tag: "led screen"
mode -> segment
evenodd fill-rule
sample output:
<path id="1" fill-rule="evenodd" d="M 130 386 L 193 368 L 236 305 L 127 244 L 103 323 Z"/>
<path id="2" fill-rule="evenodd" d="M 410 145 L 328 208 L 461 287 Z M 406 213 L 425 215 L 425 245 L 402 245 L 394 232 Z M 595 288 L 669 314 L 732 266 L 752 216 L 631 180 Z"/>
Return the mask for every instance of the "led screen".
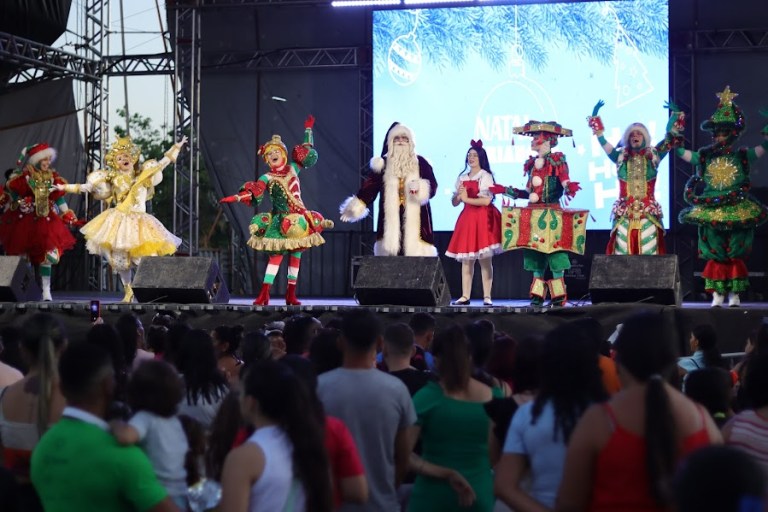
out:
<path id="1" fill-rule="evenodd" d="M 610 229 L 610 211 L 619 191 L 615 165 L 608 159 L 585 120 L 598 100 L 606 102 L 601 112 L 607 140 L 616 146 L 629 123 L 641 122 L 648 127 L 654 145 L 663 136 L 669 113 L 663 108 L 669 92 L 668 39 L 668 6 L 666 0 L 624 0 L 607 2 L 552 3 L 407 10 L 373 11 L 374 153 L 379 154 L 386 131 L 394 120 L 410 126 L 414 133 L 417 153 L 431 161 L 440 187 L 432 203 L 434 230 L 451 232 L 459 212 L 449 201 L 459 174 L 471 139 L 482 139 L 497 183 L 524 187 L 523 163 L 531 153 L 529 136 L 513 136 L 512 128 L 532 119 L 543 121 L 554 120 L 573 131 L 573 138 L 562 138 L 556 149 L 566 154 L 572 180 L 580 182 L 583 189 L 568 206 L 591 210 L 590 229 Z M 660 164 L 656 195 L 666 215 L 669 211 L 668 156 Z"/>

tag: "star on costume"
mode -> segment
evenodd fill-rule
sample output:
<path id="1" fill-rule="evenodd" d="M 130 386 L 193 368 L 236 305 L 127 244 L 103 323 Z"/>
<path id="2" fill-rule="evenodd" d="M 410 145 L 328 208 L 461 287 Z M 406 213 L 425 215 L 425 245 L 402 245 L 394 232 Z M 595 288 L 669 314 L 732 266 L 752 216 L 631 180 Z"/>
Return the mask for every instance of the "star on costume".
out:
<path id="1" fill-rule="evenodd" d="M 524 162 L 524 175 L 528 177 L 525 190 L 499 185 L 490 188 L 493 193 L 501 193 L 513 199 L 526 198 L 530 201 L 527 207 L 508 206 L 502 209 L 502 243 L 505 250 L 524 248 L 524 269 L 534 273 L 530 289 L 531 305 L 542 306 L 549 290 L 552 306 L 564 306 L 567 298 L 564 274 L 571 266 L 568 251 L 583 255 L 586 239 L 586 222 L 589 211 L 561 208 L 560 200 L 570 201 L 581 188 L 578 182 L 571 181 L 565 154 L 551 151 L 557 144 L 559 137 L 572 137 L 572 131 L 553 121 L 543 122 L 531 120 L 523 126 L 513 128 L 513 133 L 532 136 L 531 148 L 536 154 Z M 543 280 L 548 267 L 553 277 L 547 281 Z"/>
<path id="2" fill-rule="evenodd" d="M 64 193 L 58 190 L 55 186 L 67 184 L 65 180 L 58 174 L 52 166 L 57 154 L 54 148 L 45 143 L 25 147 L 17 161 L 17 168 L 10 176 L 5 187 L 8 208 L 3 214 L 0 223 L 0 239 L 8 255 L 26 256 L 31 263 L 39 268 L 43 300 L 51 302 L 51 280 L 52 266 L 58 263 L 63 253 L 73 247 L 76 241 L 68 228 L 77 225 L 77 218 L 63 198 Z"/>
<path id="3" fill-rule="evenodd" d="M 416 154 L 413 133 L 406 125 L 395 122 L 389 127 L 380 157 L 374 157 L 369 164 L 373 172 L 367 177 L 357 194 L 346 199 L 340 206 L 341 221 L 346 222 L 356 222 L 368 216 L 370 206 L 381 193 L 377 229 L 377 240 L 374 246 L 374 256 L 438 256 L 434 243 L 431 210 L 429 201 L 437 192 L 437 184 L 432 167 L 425 158 Z"/>
<path id="4" fill-rule="evenodd" d="M 617 165 L 617 175 L 619 182 L 619 197 L 615 202 L 612 209 L 612 228 L 605 254 L 630 255 L 648 255 L 665 254 L 664 231 L 662 220 L 663 214 L 661 206 L 655 199 L 655 188 L 659 162 L 674 148 L 682 143 L 681 133 L 684 128 L 684 116 L 673 109 L 666 128 L 666 134 L 663 140 L 652 147 L 649 131 L 646 126 L 639 122 L 630 124 L 623 134 L 620 145 L 616 148 L 605 139 L 603 122 L 598 113 L 604 102 L 599 100 L 587 122 L 610 160 Z"/>
<path id="5" fill-rule="evenodd" d="M 257 180 L 245 183 L 237 194 L 220 199 L 221 203 L 243 202 L 249 205 L 254 202 L 259 205 L 267 192 L 272 204 L 272 212 L 257 213 L 251 220 L 249 245 L 253 250 L 269 253 L 269 259 L 260 293 L 254 302 L 255 305 L 268 305 L 270 300 L 269 291 L 285 255 L 289 255 L 288 274 L 288 284 L 285 299 L 287 305 L 301 305 L 296 295 L 297 280 L 303 251 L 326 243 L 320 232 L 324 229 L 331 229 L 334 224 L 319 213 L 306 209 L 301 196 L 299 172 L 316 164 L 318 155 L 313 146 L 313 133 L 314 117 L 310 115 L 305 122 L 304 142 L 294 147 L 291 154 L 292 162 L 288 162 L 287 148 L 279 135 L 275 135 L 258 149 L 258 153 L 269 166 L 269 170 Z"/>
<path id="6" fill-rule="evenodd" d="M 687 183 L 684 199 L 690 206 L 679 213 L 680 222 L 698 225 L 698 256 L 707 262 L 701 276 L 705 279 L 705 290 L 713 294 L 712 307 L 723 305 L 727 294 L 729 306 L 740 306 L 740 294 L 748 288 L 748 271 L 746 261 L 752 249 L 755 228 L 768 220 L 768 210 L 748 192 L 751 186 L 749 174 L 752 163 L 768 152 L 768 124 L 760 130 L 765 140 L 758 146 L 751 148 L 734 148 L 735 143 L 745 129 L 745 118 L 743 112 L 733 100 L 738 96 L 727 85 L 722 92 L 716 94 L 719 100 L 715 112 L 701 124 L 701 129 L 712 133 L 713 143 L 695 152 L 681 147 L 675 150 L 678 156 L 696 166 L 696 170 Z"/>
<path id="7" fill-rule="evenodd" d="M 107 169 L 93 171 L 86 177 L 86 183 L 57 186 L 59 190 L 70 193 L 89 193 L 93 198 L 104 202 L 107 208 L 82 227 L 80 231 L 85 236 L 87 252 L 105 258 L 115 273 L 119 275 L 125 291 L 122 302 L 131 302 L 134 297 L 131 285 L 133 269 L 137 267 L 143 257 L 173 255 L 182 241 L 165 228 L 160 221 L 146 211 L 146 203 L 154 196 L 154 189 L 163 179 L 162 170 L 176 160 L 182 147 L 186 142 L 186 137 L 171 147 L 161 160 L 148 160 L 137 166 L 140 156 L 140 148 L 133 143 L 130 137 L 119 137 L 112 144 L 105 158 Z"/>

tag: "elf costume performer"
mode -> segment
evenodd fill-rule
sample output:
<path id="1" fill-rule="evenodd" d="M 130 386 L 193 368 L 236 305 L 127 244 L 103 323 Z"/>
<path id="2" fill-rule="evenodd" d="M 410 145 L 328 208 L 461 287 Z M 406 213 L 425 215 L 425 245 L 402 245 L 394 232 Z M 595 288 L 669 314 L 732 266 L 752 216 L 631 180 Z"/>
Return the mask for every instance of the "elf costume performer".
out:
<path id="1" fill-rule="evenodd" d="M 304 143 L 294 147 L 291 154 L 292 162 L 288 162 L 288 152 L 279 135 L 275 135 L 258 149 L 258 153 L 269 166 L 269 171 L 257 180 L 245 183 L 237 194 L 220 199 L 221 203 L 243 202 L 249 205 L 254 202 L 259 205 L 268 191 L 272 207 L 271 213 L 258 213 L 252 218 L 248 245 L 255 250 L 267 252 L 270 256 L 260 293 L 253 305 L 268 305 L 270 298 L 269 292 L 284 256 L 289 254 L 288 283 L 285 299 L 287 305 L 301 305 L 296 296 L 296 285 L 303 251 L 326 243 L 321 234 L 324 228 L 333 228 L 333 222 L 323 218 L 321 214 L 307 209 L 302 201 L 299 178 L 299 173 L 317 162 L 318 155 L 313 146 L 313 132 L 314 117 L 310 115 L 305 122 Z"/>
<path id="2" fill-rule="evenodd" d="M 740 306 L 739 294 L 748 288 L 748 272 L 745 261 L 751 252 L 755 228 L 768 220 L 767 208 L 749 194 L 750 186 L 749 170 L 751 164 L 768 150 L 768 126 L 763 127 L 761 132 L 765 139 L 759 147 L 734 149 L 734 144 L 745 128 L 745 119 L 741 110 L 733 100 L 739 94 L 733 93 L 727 85 L 722 92 L 716 94 L 719 100 L 716 111 L 702 123 L 701 128 L 712 133 L 713 144 L 695 151 L 679 148 L 675 151 L 682 159 L 695 165 L 697 169 L 686 185 L 685 200 L 691 206 L 681 211 L 679 218 L 680 222 L 698 225 L 698 255 L 707 262 L 702 275 L 705 280 L 705 289 L 713 294 L 712 307 L 722 306 L 727 294 L 729 306 Z"/>
<path id="3" fill-rule="evenodd" d="M 74 246 L 76 241 L 68 228 L 77 224 L 76 215 L 68 207 L 63 198 L 64 194 L 54 186 L 67 184 L 51 166 L 56 157 L 56 150 L 44 143 L 26 147 L 18 158 L 16 171 L 11 175 L 6 184 L 10 206 L 2 216 L 0 227 L 0 238 L 7 254 L 26 256 L 31 263 L 39 268 L 43 300 L 51 302 L 51 274 L 52 266 L 58 263 L 63 253 Z"/>
<path id="4" fill-rule="evenodd" d="M 525 190 L 498 185 L 491 188 L 492 193 L 501 193 L 513 199 L 528 198 L 529 204 L 526 210 L 531 216 L 537 216 L 538 221 L 526 221 L 526 225 L 543 225 L 545 230 L 550 223 L 556 224 L 554 237 L 558 238 L 565 226 L 561 221 L 563 210 L 559 204 L 564 195 L 567 201 L 574 197 L 580 188 L 579 183 L 570 181 L 568 165 L 564 153 L 550 151 L 557 145 L 559 137 L 572 136 L 572 131 L 553 121 L 543 122 L 531 120 L 523 126 L 513 128 L 513 133 L 526 135 L 532 137 L 531 149 L 536 153 L 524 163 L 524 173 L 528 178 Z M 524 249 L 524 269 L 533 272 L 533 278 L 530 290 L 531 306 L 543 306 L 548 288 L 552 306 L 563 306 L 567 299 L 564 272 L 571 267 L 570 260 L 566 250 L 556 250 L 549 252 L 535 249 L 536 243 L 531 243 Z M 547 281 L 543 279 L 548 266 L 553 277 Z M 532 233 L 532 239 L 542 234 Z"/>
<path id="5" fill-rule="evenodd" d="M 665 138 L 653 147 L 647 127 L 641 123 L 633 123 L 627 127 L 622 137 L 620 146 L 616 149 L 604 138 L 604 125 L 598 113 L 604 102 L 599 100 L 588 119 L 588 123 L 610 160 L 616 163 L 619 183 L 619 197 L 615 202 L 612 209 L 612 228 L 605 254 L 630 255 L 653 255 L 666 253 L 664 242 L 663 213 L 660 205 L 655 198 L 655 187 L 657 176 L 658 165 L 671 149 L 683 143 L 680 133 L 684 127 L 683 123 L 684 117 L 677 112 L 672 113 L 667 125 Z"/>
<path id="6" fill-rule="evenodd" d="M 160 221 L 146 211 L 146 203 L 154 196 L 154 189 L 163 179 L 162 170 L 175 161 L 182 147 L 186 142 L 186 137 L 169 149 L 160 161 L 154 159 L 143 162 L 140 168 L 136 165 L 140 156 L 140 150 L 129 137 L 118 137 L 104 158 L 108 169 L 94 171 L 89 174 L 84 184 L 75 184 L 56 186 L 59 190 L 71 193 L 89 193 L 96 199 L 105 202 L 107 208 L 80 229 L 86 240 L 86 248 L 91 254 L 103 257 L 120 277 L 125 293 L 122 302 L 131 302 L 134 297 L 131 285 L 133 269 L 137 267 L 143 257 L 173 255 L 182 241 L 165 228 Z"/>

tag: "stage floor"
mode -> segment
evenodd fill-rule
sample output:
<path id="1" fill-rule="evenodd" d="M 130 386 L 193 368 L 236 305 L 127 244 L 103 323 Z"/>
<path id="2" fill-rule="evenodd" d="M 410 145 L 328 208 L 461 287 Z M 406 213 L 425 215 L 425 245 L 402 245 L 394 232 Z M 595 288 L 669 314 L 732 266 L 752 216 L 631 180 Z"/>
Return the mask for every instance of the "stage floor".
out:
<path id="1" fill-rule="evenodd" d="M 534 308 L 525 300 L 494 300 L 494 307 L 485 307 L 479 298 L 468 306 L 424 307 L 391 305 L 365 306 L 378 314 L 384 323 L 407 322 L 414 312 L 427 312 L 436 316 L 438 328 L 485 319 L 492 321 L 497 329 L 518 337 L 544 333 L 555 326 L 568 321 L 591 316 L 602 325 L 606 337 L 630 315 L 640 311 L 652 311 L 664 316 L 675 331 L 679 352 L 685 353 L 692 328 L 700 324 L 712 324 L 718 333 L 721 352 L 741 352 L 751 331 L 760 326 L 764 318 L 768 318 L 768 303 L 744 303 L 738 308 L 710 308 L 709 303 L 697 302 L 684 303 L 681 307 L 646 303 L 602 303 L 593 305 L 588 302 L 569 303 L 567 307 L 549 308 Z M 77 292 L 54 292 L 54 302 L 0 302 L 0 328 L 8 324 L 19 326 L 33 313 L 41 311 L 56 315 L 63 322 L 71 340 L 83 339 L 90 327 L 89 301 L 95 299 L 101 301 L 101 314 L 105 321 L 112 323 L 121 315 L 130 312 L 139 317 L 146 328 L 158 312 L 170 312 L 193 327 L 209 330 L 219 325 L 242 324 L 246 331 L 261 329 L 265 324 L 297 314 L 306 314 L 316 317 L 323 323 L 340 315 L 344 309 L 360 307 L 352 298 L 301 298 L 302 306 L 286 306 L 283 297 L 275 298 L 270 306 L 252 306 L 253 297 L 234 297 L 226 304 L 120 303 L 121 294 Z"/>

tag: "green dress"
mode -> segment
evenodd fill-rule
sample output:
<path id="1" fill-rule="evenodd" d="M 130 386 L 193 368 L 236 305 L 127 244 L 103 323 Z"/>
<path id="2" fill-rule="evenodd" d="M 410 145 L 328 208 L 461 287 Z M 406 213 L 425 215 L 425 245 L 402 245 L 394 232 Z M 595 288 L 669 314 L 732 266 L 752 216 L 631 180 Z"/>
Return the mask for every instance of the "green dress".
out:
<path id="1" fill-rule="evenodd" d="M 460 508 L 457 494 L 446 480 L 422 476 L 417 476 L 407 509 L 414 512 L 429 511 L 490 511 L 494 508 L 493 477 L 488 452 L 488 440 L 490 421 L 484 410 L 483 403 L 458 400 L 446 396 L 438 383 L 430 382 L 417 393 L 413 399 L 418 419 L 417 423 L 421 428 L 422 458 L 431 463 L 456 470 L 470 483 L 476 494 L 476 500 L 471 508 Z M 502 391 L 494 387 L 493 397 L 502 397 Z"/>

